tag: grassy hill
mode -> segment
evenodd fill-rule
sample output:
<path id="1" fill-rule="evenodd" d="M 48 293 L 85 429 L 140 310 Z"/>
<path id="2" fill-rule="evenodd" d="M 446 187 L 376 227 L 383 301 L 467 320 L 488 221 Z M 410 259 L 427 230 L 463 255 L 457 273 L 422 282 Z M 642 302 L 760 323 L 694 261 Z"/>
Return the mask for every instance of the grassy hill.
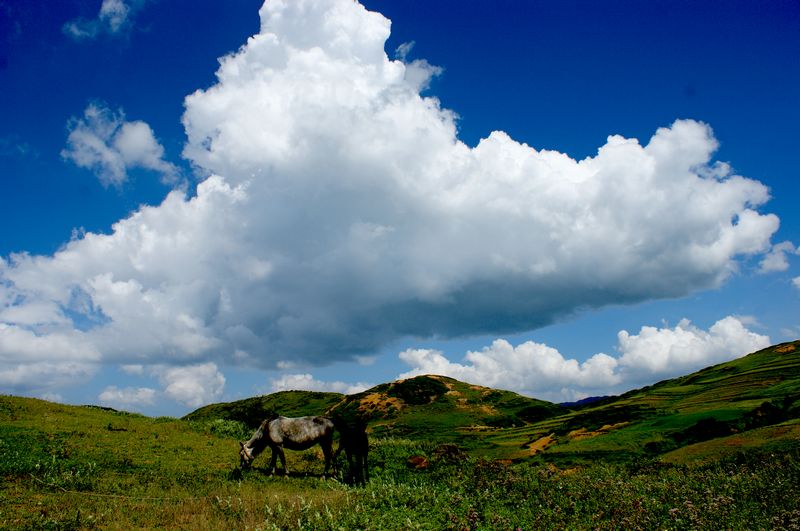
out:
<path id="1" fill-rule="evenodd" d="M 341 394 L 304 391 L 285 391 L 238 401 L 205 406 L 185 416 L 185 420 L 206 422 L 218 419 L 243 422 L 249 429 L 255 429 L 272 411 L 285 416 L 296 416 L 322 414 L 338 414 L 348 418 L 356 417 L 367 421 L 373 437 L 413 438 L 443 443 L 453 443 L 468 449 L 482 447 L 480 433 L 516 426 L 523 426 L 564 413 L 565 409 L 555 404 L 522 396 L 516 393 L 469 384 L 444 376 L 427 375 L 379 385 L 363 392 L 346 396 Z"/>
<path id="2" fill-rule="evenodd" d="M 468 449 L 480 447 L 482 438 L 478 435 L 486 430 L 493 431 L 516 426 L 522 426 L 562 414 L 565 409 L 555 404 L 522 396 L 514 392 L 498 390 L 462 382 L 444 376 L 426 375 L 379 385 L 361 393 L 347 396 L 330 411 L 348 416 L 356 416 L 368 421 L 373 436 L 419 438 L 457 444 Z"/>
<path id="3" fill-rule="evenodd" d="M 494 436 L 495 441 L 505 441 L 508 446 L 521 442 L 516 458 L 534 454 L 551 461 L 565 463 L 601 458 L 617 460 L 659 456 L 664 460 L 679 462 L 729 454 L 739 447 L 777 445 L 800 440 L 800 341 L 774 346 L 738 359 L 710 367 L 689 375 L 665 381 L 591 404 L 560 416 Z"/>

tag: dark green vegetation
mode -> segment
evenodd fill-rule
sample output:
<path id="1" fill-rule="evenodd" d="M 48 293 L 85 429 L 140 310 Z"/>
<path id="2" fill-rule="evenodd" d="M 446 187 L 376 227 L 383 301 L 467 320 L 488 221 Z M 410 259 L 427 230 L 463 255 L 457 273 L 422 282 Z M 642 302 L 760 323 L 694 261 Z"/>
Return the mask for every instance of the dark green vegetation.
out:
<path id="1" fill-rule="evenodd" d="M 336 393 L 310 392 L 306 391 L 284 391 L 268 395 L 255 397 L 227 404 L 213 404 L 205 406 L 185 416 L 184 420 L 196 422 L 207 422 L 222 419 L 240 422 L 252 429 L 257 428 L 264 419 L 274 412 L 287 416 L 295 417 L 319 414 L 330 409 L 341 401 L 345 395 Z"/>
<path id="2" fill-rule="evenodd" d="M 421 377 L 379 386 L 356 396 L 295 392 L 206 407 L 183 419 L 151 418 L 92 407 L 63 406 L 33 399 L 0 396 L 0 529 L 169 528 L 194 529 L 596 529 L 800 529 L 800 355 L 798 342 L 782 345 L 684 377 L 572 409 L 438 377 Z M 318 451 L 286 452 L 293 477 L 271 477 L 262 470 L 238 471 L 237 440 L 249 436 L 256 418 L 270 411 L 291 415 L 318 413 L 327 408 L 369 419 L 371 434 L 371 482 L 361 489 L 319 477 L 323 465 Z"/>

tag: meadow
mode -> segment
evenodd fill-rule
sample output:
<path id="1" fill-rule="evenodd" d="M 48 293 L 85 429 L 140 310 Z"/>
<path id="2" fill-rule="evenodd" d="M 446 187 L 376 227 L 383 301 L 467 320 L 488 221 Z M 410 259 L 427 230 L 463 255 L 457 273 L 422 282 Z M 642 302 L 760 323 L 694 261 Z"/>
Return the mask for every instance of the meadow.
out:
<path id="1" fill-rule="evenodd" d="M 256 469 L 242 473 L 238 468 L 237 441 L 251 434 L 244 424 L 230 420 L 196 421 L 147 417 L 91 407 L 65 406 L 32 399 L 0 396 L 0 527 L 8 529 L 580 529 L 800 529 L 800 444 L 790 440 L 771 447 L 741 450 L 724 457 L 694 465 L 639 458 L 624 462 L 588 461 L 572 467 L 558 467 L 536 456 L 516 461 L 493 459 L 427 440 L 388 437 L 371 439 L 370 467 L 371 479 L 364 488 L 344 483 L 346 465 L 335 479 L 321 479 L 322 461 L 318 451 L 286 452 L 293 474 L 289 477 L 266 475 L 267 455 L 256 461 Z"/>

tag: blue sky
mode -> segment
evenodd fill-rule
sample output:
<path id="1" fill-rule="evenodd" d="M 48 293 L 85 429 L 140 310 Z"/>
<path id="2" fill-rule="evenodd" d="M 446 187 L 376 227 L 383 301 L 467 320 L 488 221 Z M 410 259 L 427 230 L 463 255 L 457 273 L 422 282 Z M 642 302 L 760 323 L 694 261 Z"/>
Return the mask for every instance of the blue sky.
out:
<path id="1" fill-rule="evenodd" d="M 370 1 L 220 2 L 133 0 L 64 1 L 53 4 L 0 0 L 0 380 L 0 392 L 43 397 L 70 403 L 96 403 L 157 415 L 181 415 L 200 405 L 293 387 L 348 392 L 411 374 L 433 372 L 556 401 L 624 391 L 800 336 L 800 268 L 795 157 L 800 105 L 800 11 L 794 2 L 461 2 Z"/>

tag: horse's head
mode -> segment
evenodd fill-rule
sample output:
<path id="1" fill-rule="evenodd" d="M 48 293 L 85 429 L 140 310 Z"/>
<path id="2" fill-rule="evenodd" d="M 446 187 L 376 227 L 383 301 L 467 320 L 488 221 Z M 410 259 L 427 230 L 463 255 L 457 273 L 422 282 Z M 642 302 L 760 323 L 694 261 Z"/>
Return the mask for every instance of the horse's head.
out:
<path id="1" fill-rule="evenodd" d="M 244 442 L 240 442 L 240 450 L 239 454 L 240 458 L 240 466 L 243 470 L 249 468 L 255 457 L 251 448 L 247 446 Z"/>

